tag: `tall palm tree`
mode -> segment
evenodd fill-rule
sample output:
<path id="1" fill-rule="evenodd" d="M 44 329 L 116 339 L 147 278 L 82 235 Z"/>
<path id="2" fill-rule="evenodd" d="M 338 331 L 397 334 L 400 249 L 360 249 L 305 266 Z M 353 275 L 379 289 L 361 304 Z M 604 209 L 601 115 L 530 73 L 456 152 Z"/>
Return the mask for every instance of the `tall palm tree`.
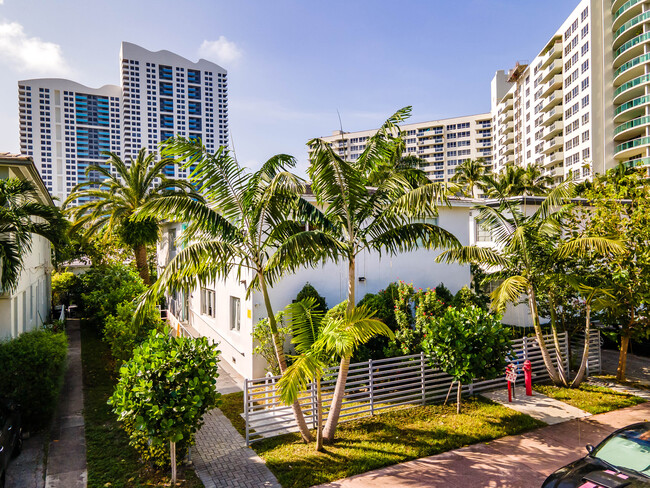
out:
<path id="1" fill-rule="evenodd" d="M 331 225 L 329 229 L 315 229 L 301 233 L 300 239 L 317 241 L 329 247 L 327 254 L 337 261 L 342 260 L 348 263 L 348 274 L 347 307 L 350 314 L 355 305 L 356 257 L 364 251 L 387 252 L 391 254 L 410 251 L 420 247 L 432 248 L 458 246 L 458 241 L 452 234 L 431 222 L 437 215 L 437 205 L 447 202 L 445 187 L 438 183 L 429 182 L 417 185 L 413 177 L 414 169 L 409 168 L 407 172 L 397 171 L 385 172 L 385 162 L 398 160 L 402 153 L 402 142 L 397 124 L 409 117 L 411 108 L 407 107 L 392 115 L 369 141 L 362 154 L 354 161 L 345 161 L 323 140 L 315 139 L 308 142 L 312 149 L 311 163 L 308 169 L 312 190 L 318 203 L 324 210 L 325 217 Z M 324 431 L 324 437 L 327 442 L 333 441 L 343 399 L 351 355 L 342 356 L 338 378 Z M 384 176 L 379 182 L 373 177 L 376 171 L 381 171 Z M 368 186 L 369 181 L 377 181 L 373 187 Z"/>
<path id="2" fill-rule="evenodd" d="M 147 247 L 157 242 L 161 220 L 153 216 L 137 221 L 133 219 L 134 214 L 147 203 L 169 199 L 197 200 L 201 201 L 201 197 L 187 180 L 183 179 L 168 178 L 163 171 L 166 166 L 175 164 L 171 158 L 161 158 L 158 162 L 154 153 L 147 154 L 146 149 L 142 147 L 136 158 L 125 164 L 117 154 L 108 152 L 102 153 L 109 157 L 105 165 L 89 165 L 84 173 L 88 176 L 97 173 L 105 178 L 100 182 L 93 178 L 76 186 L 63 204 L 66 211 L 74 220 L 72 230 L 83 229 L 86 236 L 92 236 L 99 230 L 105 228 L 110 232 L 115 231 L 133 251 L 138 271 L 145 284 L 150 284 L 150 280 L 147 255 Z M 79 199 L 82 203 L 76 204 Z"/>
<path id="3" fill-rule="evenodd" d="M 288 405 L 297 401 L 301 392 L 305 390 L 310 382 L 315 381 L 316 391 L 317 432 L 316 450 L 321 452 L 323 439 L 322 430 L 322 398 L 321 381 L 324 371 L 328 365 L 328 359 L 354 354 L 358 347 L 381 334 L 393 339 L 393 332 L 380 320 L 373 318 L 374 312 L 363 306 L 347 310 L 342 317 L 336 317 L 332 314 L 324 314 L 318 307 L 316 300 L 312 297 L 288 305 L 286 311 L 290 319 L 293 332 L 292 342 L 298 355 L 279 381 L 278 386 L 280 398 Z"/>
<path id="4" fill-rule="evenodd" d="M 550 189 L 553 182 L 552 178 L 547 175 L 543 175 L 540 165 L 529 165 L 525 168 L 513 165 L 508 165 L 503 171 L 496 175 L 489 175 L 484 178 L 484 188 L 488 195 L 499 199 L 499 195 L 507 195 L 512 197 L 519 196 L 538 196 L 545 195 Z"/>
<path id="5" fill-rule="evenodd" d="M 38 202 L 36 188 L 31 181 L 14 178 L 0 179 L 0 290 L 13 290 L 17 286 L 23 266 L 24 257 L 31 249 L 33 235 L 39 235 L 44 237 L 54 244 L 60 242 L 63 236 L 65 224 L 65 220 L 56 207 L 44 204 Z"/>
<path id="6" fill-rule="evenodd" d="M 500 310 L 509 302 L 518 302 L 522 296 L 526 296 L 536 336 L 548 374 L 555 384 L 567 384 L 566 374 L 554 365 L 546 344 L 540 322 L 537 297 L 542 277 L 555 259 L 573 255 L 583 255 L 595 251 L 601 254 L 620 252 L 621 243 L 604 237 L 580 237 L 561 242 L 564 231 L 563 220 L 571 209 L 570 198 L 573 194 L 574 185 L 567 181 L 553 189 L 532 215 L 528 215 L 520 203 L 511 198 L 505 187 L 490 187 L 491 194 L 499 199 L 499 206 L 479 205 L 475 206 L 480 212 L 478 219 L 485 228 L 490 231 L 494 243 L 493 247 L 468 246 L 443 252 L 436 260 L 440 261 L 470 263 L 489 268 L 491 280 L 503 280 L 491 295 L 493 308 Z M 560 359 L 559 341 L 554 333 L 556 353 Z M 561 360 L 557 364 L 561 369 Z"/>
<path id="7" fill-rule="evenodd" d="M 477 198 L 476 188 L 483 189 L 482 181 L 490 174 L 490 170 L 482 158 L 479 158 L 475 160 L 467 159 L 457 166 L 456 171 L 451 181 L 460 185 L 463 189 L 464 194 L 472 198 Z"/>
<path id="8" fill-rule="evenodd" d="M 282 373 L 287 369 L 287 363 L 268 291 L 284 274 L 308 263 L 306 251 L 314 260 L 326 257 L 331 243 L 323 244 L 328 235 L 319 235 L 308 240 L 295 238 L 302 230 L 305 222 L 314 222 L 322 228 L 327 226 L 320 212 L 300 196 L 305 190 L 304 182 L 289 171 L 295 164 L 295 158 L 283 154 L 272 156 L 257 172 L 249 173 L 222 146 L 213 155 L 200 142 L 178 137 L 165 145 L 164 153 L 186 161 L 186 167 L 196 166 L 190 178 L 203 195 L 204 201 L 185 199 L 178 197 L 149 202 L 139 212 L 138 219 L 155 218 L 187 222 L 188 226 L 181 237 L 188 243 L 170 262 L 144 297 L 140 310 L 155 303 L 155 299 L 166 289 L 190 289 L 199 284 L 227 278 L 233 271 L 242 280 L 246 280 L 247 294 L 259 289 L 262 293 L 279 366 Z M 304 441 L 311 441 L 311 436 L 298 401 L 291 406 Z"/>

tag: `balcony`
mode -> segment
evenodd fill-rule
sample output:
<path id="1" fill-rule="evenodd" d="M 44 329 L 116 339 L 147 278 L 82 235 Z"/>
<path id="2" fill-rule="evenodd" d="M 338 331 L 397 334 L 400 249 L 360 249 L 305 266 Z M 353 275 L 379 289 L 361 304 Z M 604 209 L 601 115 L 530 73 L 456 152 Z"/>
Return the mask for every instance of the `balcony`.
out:
<path id="1" fill-rule="evenodd" d="M 614 93 L 614 104 L 621 104 L 645 94 L 646 87 L 650 82 L 650 74 L 645 74 L 625 83 L 617 88 Z"/>
<path id="2" fill-rule="evenodd" d="M 561 60 L 554 60 L 549 66 L 543 75 L 541 82 L 545 83 L 551 80 L 552 77 L 562 72 L 562 64 Z"/>
<path id="3" fill-rule="evenodd" d="M 561 40 L 555 43 L 553 47 L 548 51 L 544 58 L 542 62 L 541 69 L 546 69 L 550 63 L 557 59 L 561 59 L 562 55 L 562 44 Z"/>
<path id="4" fill-rule="evenodd" d="M 646 107 L 650 104 L 650 95 L 644 95 L 628 102 L 616 108 L 614 116 L 614 122 L 617 124 L 637 118 L 645 114 Z"/>
<path id="5" fill-rule="evenodd" d="M 616 146 L 614 153 L 616 159 L 623 159 L 633 157 L 641 152 L 645 152 L 644 149 L 650 146 L 650 137 L 642 137 L 624 143 Z"/>
<path id="6" fill-rule="evenodd" d="M 555 91 L 562 88 L 563 84 L 563 79 L 561 74 L 559 74 L 554 76 L 543 86 L 543 90 L 541 96 L 546 97 Z"/>
<path id="7" fill-rule="evenodd" d="M 650 20 L 650 11 L 646 11 L 634 17 L 625 23 L 614 32 L 613 41 L 615 50 L 632 38 L 639 32 L 635 27 L 644 23 Z"/>
<path id="8" fill-rule="evenodd" d="M 549 154 L 562 149 L 564 141 L 564 137 L 560 135 L 546 142 L 544 148 L 543 153 L 548 156 Z"/>
<path id="9" fill-rule="evenodd" d="M 514 144 L 509 144 L 502 147 L 500 153 L 505 156 L 511 155 L 514 154 L 514 150 L 515 148 Z"/>
<path id="10" fill-rule="evenodd" d="M 646 127 L 650 124 L 650 116 L 645 116 L 628 121 L 618 126 L 614 130 L 614 141 L 623 141 L 643 135 L 646 131 Z"/>
<path id="11" fill-rule="evenodd" d="M 564 127 L 562 121 L 558 121 L 548 126 L 542 138 L 543 140 L 547 141 L 563 131 Z"/>
<path id="12" fill-rule="evenodd" d="M 641 13 L 643 0 L 628 0 L 614 11 L 612 17 L 613 21 L 612 26 L 613 30 L 618 30 L 621 26 L 635 16 Z M 612 0 L 612 7 L 613 9 L 615 4 L 619 3 L 618 0 Z"/>
<path id="13" fill-rule="evenodd" d="M 614 85 L 617 86 L 627 82 L 645 73 L 645 68 L 650 60 L 650 53 L 644 54 L 632 59 L 625 63 L 615 70 L 614 77 Z"/>
<path id="14" fill-rule="evenodd" d="M 564 151 L 560 150 L 551 154 L 549 157 L 549 162 L 554 163 L 556 163 L 564 160 L 563 152 Z"/>
<path id="15" fill-rule="evenodd" d="M 548 112 L 546 117 L 545 118 L 542 123 L 542 125 L 547 127 L 554 122 L 562 118 L 563 114 L 562 108 L 560 107 L 555 107 Z"/>
<path id="16" fill-rule="evenodd" d="M 542 112 L 547 112 L 559 105 L 561 110 L 562 106 L 561 105 L 563 101 L 562 90 L 558 90 L 550 96 L 546 101 L 545 105 L 542 108 Z"/>

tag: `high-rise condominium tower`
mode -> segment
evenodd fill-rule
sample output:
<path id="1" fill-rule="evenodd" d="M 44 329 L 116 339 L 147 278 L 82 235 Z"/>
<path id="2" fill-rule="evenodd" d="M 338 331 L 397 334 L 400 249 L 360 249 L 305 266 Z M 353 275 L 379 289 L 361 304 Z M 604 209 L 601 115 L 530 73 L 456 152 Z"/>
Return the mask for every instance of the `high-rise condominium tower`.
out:
<path id="1" fill-rule="evenodd" d="M 492 121 L 489 113 L 426 122 L 403 124 L 400 129 L 406 145 L 404 156 L 416 156 L 423 160 L 421 167 L 432 181 L 448 181 L 455 173 L 457 165 L 465 160 L 482 158 L 488 166 L 492 163 Z M 321 138 L 330 144 L 338 155 L 353 160 L 357 159 L 366 147 L 366 141 L 377 131 L 375 129 L 353 132 L 335 131 L 332 136 Z"/>
<path id="2" fill-rule="evenodd" d="M 571 14 L 530 63 L 520 63 L 508 73 L 498 71 L 492 82 L 492 111 L 495 127 L 495 169 L 499 170 L 508 164 L 527 165 L 533 163 L 542 164 L 545 174 L 552 175 L 557 183 L 571 174 L 579 179 L 589 178 L 592 173 L 601 173 L 621 163 L 631 166 L 650 166 L 650 0 L 582 0 Z"/>
<path id="3" fill-rule="evenodd" d="M 227 72 L 220 66 L 202 59 L 195 63 L 168 51 L 151 52 L 134 44 L 123 42 L 121 48 L 121 86 L 107 85 L 96 90 L 64 79 L 34 79 L 19 81 L 19 104 L 21 152 L 33 158 L 50 193 L 63 201 L 75 184 L 88 180 L 84 172 L 89 164 L 105 164 L 106 158 L 101 151 L 112 151 L 127 160 L 143 147 L 150 151 L 156 151 L 159 143 L 174 135 L 201 139 L 208 149 L 213 150 L 228 143 Z M 187 172 L 177 166 L 171 165 L 164 170 L 168 176 L 187 177 Z"/>

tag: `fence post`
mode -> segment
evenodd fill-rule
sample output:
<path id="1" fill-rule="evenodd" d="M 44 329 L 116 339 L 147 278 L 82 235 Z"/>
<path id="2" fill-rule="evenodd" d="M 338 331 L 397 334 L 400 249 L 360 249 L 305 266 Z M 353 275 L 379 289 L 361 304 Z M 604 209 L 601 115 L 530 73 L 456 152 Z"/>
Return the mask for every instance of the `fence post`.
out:
<path id="1" fill-rule="evenodd" d="M 313 429 L 316 429 L 317 419 L 317 402 L 316 381 L 313 377 L 311 384 L 311 403 L 312 421 Z"/>
<path id="2" fill-rule="evenodd" d="M 370 411 L 371 416 L 374 416 L 374 385 L 373 364 L 372 366 L 373 360 L 371 359 L 368 360 L 369 374 L 369 393 L 370 405 L 371 413 Z"/>
<path id="3" fill-rule="evenodd" d="M 597 335 L 598 355 L 598 370 L 599 374 L 602 374 L 602 359 L 601 348 L 602 350 L 601 344 L 600 331 L 597 331 Z"/>
<path id="4" fill-rule="evenodd" d="M 250 446 L 249 427 L 249 394 L 248 383 L 249 379 L 245 378 L 244 391 L 244 402 L 245 424 L 245 434 L 246 446 L 248 447 Z"/>
<path id="5" fill-rule="evenodd" d="M 424 353 L 422 350 L 420 354 L 420 359 L 421 385 L 422 405 L 426 405 L 426 394 L 425 371 L 425 362 Z"/>
<path id="6" fill-rule="evenodd" d="M 523 336 L 522 344 L 523 350 L 523 361 L 528 360 L 528 340 L 527 336 Z"/>
<path id="7" fill-rule="evenodd" d="M 569 371 L 570 366 L 569 361 L 569 351 L 570 345 L 569 343 L 568 332 L 564 332 L 564 342 L 565 350 L 564 352 L 565 356 L 564 361 L 565 359 L 565 371 Z"/>

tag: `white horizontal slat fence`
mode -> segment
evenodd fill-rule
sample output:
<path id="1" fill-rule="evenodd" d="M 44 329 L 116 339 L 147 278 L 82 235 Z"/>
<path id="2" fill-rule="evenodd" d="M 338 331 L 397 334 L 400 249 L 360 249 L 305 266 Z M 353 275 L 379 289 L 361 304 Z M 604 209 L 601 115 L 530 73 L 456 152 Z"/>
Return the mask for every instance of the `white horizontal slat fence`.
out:
<path id="1" fill-rule="evenodd" d="M 438 369 L 432 369 L 423 353 L 422 354 L 367 361 L 350 365 L 340 417 L 341 421 L 351 420 L 373 415 L 387 409 L 424 404 L 444 400 L 450 389 L 452 378 Z M 281 376 L 269 376 L 263 378 L 246 380 L 244 394 L 244 415 L 246 423 L 246 445 L 257 440 L 297 430 L 291 408 L 281 402 L 275 385 Z M 546 380 L 548 376 L 537 341 L 533 338 L 524 337 L 513 341 L 513 347 L 520 369 L 526 359 L 531 361 L 534 381 Z M 311 383 L 308 389 L 302 393 L 299 400 L 306 419 L 312 428 L 316 428 L 316 396 L 315 385 Z M 339 366 L 327 369 L 321 382 L 323 401 L 323 419 L 326 419 L 335 385 Z M 505 385 L 505 376 L 493 380 L 479 381 L 463 386 L 463 391 L 472 394 Z M 568 337 L 565 333 L 560 336 L 561 358 L 568 367 Z M 553 362 L 557 365 L 557 354 L 550 335 L 545 337 Z M 598 371 L 599 365 L 594 358 L 591 371 Z M 597 332 L 592 340 L 599 345 Z"/>

